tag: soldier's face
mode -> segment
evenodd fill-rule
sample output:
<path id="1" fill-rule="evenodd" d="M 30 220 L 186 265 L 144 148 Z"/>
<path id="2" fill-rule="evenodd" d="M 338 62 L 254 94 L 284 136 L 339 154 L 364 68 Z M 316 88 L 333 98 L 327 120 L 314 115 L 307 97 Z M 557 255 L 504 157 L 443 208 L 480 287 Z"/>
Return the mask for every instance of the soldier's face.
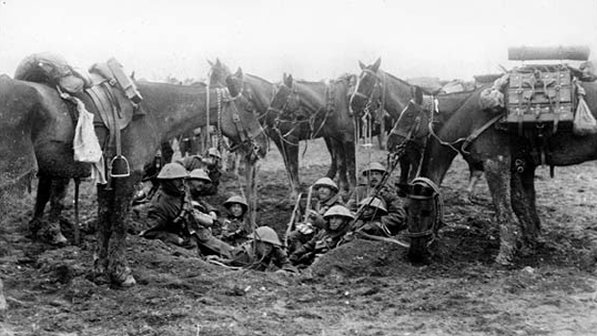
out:
<path id="1" fill-rule="evenodd" d="M 364 210 L 363 211 L 363 216 L 367 218 L 372 217 L 374 214 L 376 210 L 374 207 L 366 206 Z"/>
<path id="2" fill-rule="evenodd" d="M 183 192 L 184 192 L 185 188 L 184 187 L 184 179 L 180 178 L 182 179 L 172 179 L 171 182 L 172 184 L 178 191 Z"/>
<path id="3" fill-rule="evenodd" d="M 333 192 L 331 188 L 323 186 L 319 186 L 317 190 L 318 194 L 318 199 L 322 201 L 324 201 L 330 198 L 333 194 Z"/>
<path id="4" fill-rule="evenodd" d="M 230 213 L 231 213 L 233 217 L 241 217 L 243 214 L 243 207 L 239 204 L 235 203 L 230 206 Z"/>
<path id="5" fill-rule="evenodd" d="M 268 255 L 272 252 L 273 248 L 274 247 L 270 244 L 265 242 L 259 241 L 257 241 L 255 247 L 256 245 L 256 249 L 255 251 L 258 258 L 262 258 Z"/>
<path id="6" fill-rule="evenodd" d="M 335 231 L 339 229 L 344 225 L 346 220 L 344 217 L 340 216 L 332 216 L 329 220 L 329 228 L 331 231 Z"/>
<path id="7" fill-rule="evenodd" d="M 207 187 L 207 182 L 203 180 L 195 179 L 191 179 L 193 180 L 189 180 L 189 186 L 191 190 L 197 191 L 201 191 Z"/>
<path id="8" fill-rule="evenodd" d="M 368 173 L 369 185 L 372 187 L 374 187 L 378 185 L 378 184 L 381 180 L 383 176 L 383 173 L 379 171 L 369 171 Z"/>

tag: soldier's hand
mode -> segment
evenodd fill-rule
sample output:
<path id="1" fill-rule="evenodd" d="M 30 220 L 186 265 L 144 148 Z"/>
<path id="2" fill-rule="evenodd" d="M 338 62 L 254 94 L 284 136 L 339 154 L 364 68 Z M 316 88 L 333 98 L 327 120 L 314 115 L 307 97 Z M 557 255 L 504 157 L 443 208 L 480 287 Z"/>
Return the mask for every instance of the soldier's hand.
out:
<path id="1" fill-rule="evenodd" d="M 214 211 L 210 211 L 209 214 L 215 221 L 217 218 L 217 213 Z"/>

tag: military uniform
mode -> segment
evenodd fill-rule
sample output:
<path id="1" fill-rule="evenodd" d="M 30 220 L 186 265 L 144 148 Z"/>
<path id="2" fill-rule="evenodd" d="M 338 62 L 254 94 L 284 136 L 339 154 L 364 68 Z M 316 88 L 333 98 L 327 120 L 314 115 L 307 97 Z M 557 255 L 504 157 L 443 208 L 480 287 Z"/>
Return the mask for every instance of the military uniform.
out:
<path id="1" fill-rule="evenodd" d="M 141 233 L 142 236 L 149 239 L 159 239 L 166 242 L 192 248 L 197 246 L 200 252 L 205 255 L 214 254 L 225 256 L 229 256 L 233 247 L 214 237 L 209 228 L 196 218 L 196 216 L 204 216 L 212 218 L 205 214 L 210 211 L 200 203 L 194 202 L 194 209 L 183 209 L 185 206 L 185 195 L 172 195 L 162 190 L 158 196 L 152 203 L 149 209 L 147 219 L 151 228 Z M 195 225 L 190 225 L 193 220 Z"/>
<path id="2" fill-rule="evenodd" d="M 186 170 L 190 172 L 196 169 L 204 169 L 212 182 L 201 192 L 201 196 L 206 196 L 215 195 L 217 192 L 221 176 L 222 175 L 217 165 L 209 165 L 205 163 L 200 155 L 193 155 L 177 160 L 177 164 L 178 163 L 185 167 Z"/>
<path id="3" fill-rule="evenodd" d="M 252 241 L 248 241 L 231 251 L 232 257 L 225 263 L 231 266 L 245 267 L 251 269 L 261 271 L 289 270 L 293 271 L 294 269 L 289 260 L 286 253 L 282 248 L 277 246 L 273 248 L 269 255 L 262 257 L 257 256 L 254 251 L 252 244 Z"/>
<path id="4" fill-rule="evenodd" d="M 384 216 L 379 220 L 389 229 L 390 235 L 396 235 L 398 232 L 406 227 L 406 213 L 403 208 L 401 199 L 397 195 L 396 191 L 391 186 L 383 185 L 377 195 L 377 196 L 385 202 L 388 214 Z M 373 195 L 375 188 L 361 185 L 356 187 L 347 205 L 348 208 L 353 211 L 357 211 L 359 202 L 368 197 L 374 196 Z"/>
<path id="5" fill-rule="evenodd" d="M 311 264 L 317 256 L 323 254 L 336 247 L 351 227 L 347 224 L 342 230 L 335 232 L 331 232 L 325 229 L 321 230 L 308 241 L 293 252 L 290 257 L 290 261 L 294 264 Z"/>
<path id="6" fill-rule="evenodd" d="M 311 219 L 313 224 L 308 227 L 300 227 L 303 226 L 307 226 L 310 224 L 304 223 L 298 224 L 296 229 L 289 234 L 287 238 L 289 246 L 288 247 L 290 253 L 292 253 L 302 245 L 309 241 L 324 227 L 325 223 L 323 216 L 333 205 L 345 205 L 339 194 L 336 194 L 324 202 L 318 201 L 313 209 L 318 215 Z"/>

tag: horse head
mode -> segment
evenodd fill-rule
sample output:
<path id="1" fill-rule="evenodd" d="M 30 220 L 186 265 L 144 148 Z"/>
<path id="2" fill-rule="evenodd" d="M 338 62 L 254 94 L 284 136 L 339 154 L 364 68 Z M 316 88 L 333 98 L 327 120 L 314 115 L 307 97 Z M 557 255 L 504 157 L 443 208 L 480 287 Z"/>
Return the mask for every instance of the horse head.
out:
<path id="1" fill-rule="evenodd" d="M 368 66 L 359 61 L 359 65 L 361 69 L 361 73 L 357 79 L 354 91 L 350 98 L 350 108 L 359 116 L 364 115 L 366 109 L 375 109 L 379 106 L 372 106 L 372 104 L 381 104 L 383 92 L 383 79 L 379 69 L 381 62 L 381 58 L 378 58 L 374 63 Z"/>
<path id="2" fill-rule="evenodd" d="M 231 89 L 230 83 L 232 75 L 228 67 L 218 59 L 215 63 L 208 61 L 211 67 L 209 82 L 211 86 L 225 91 L 229 99 L 232 103 L 232 107 L 240 117 L 240 123 L 249 127 L 252 131 L 243 137 L 241 133 L 241 139 L 232 149 L 240 148 L 244 152 L 249 154 L 254 154 L 258 157 L 264 157 L 267 151 L 267 139 L 260 124 L 256 119 L 257 115 L 254 112 L 254 108 L 247 97 L 242 94 L 244 90 L 235 86 Z M 233 110 L 233 119 L 239 119 L 235 116 Z M 234 121 L 238 127 L 238 120 Z"/>
<path id="3" fill-rule="evenodd" d="M 429 134 L 429 129 L 427 126 L 429 123 L 430 115 L 430 111 L 413 101 L 410 101 L 401 113 L 399 118 L 394 125 L 388 137 L 387 143 L 387 147 L 390 152 L 394 153 L 401 149 L 404 146 L 413 146 L 420 148 L 424 145 Z"/>
<path id="4" fill-rule="evenodd" d="M 275 113 L 277 119 L 283 117 L 281 116 L 294 115 L 300 108 L 300 97 L 292 75 L 283 74 L 283 81 L 277 87 L 269 107 L 267 111 Z"/>
<path id="5" fill-rule="evenodd" d="M 411 240 L 410 248 L 408 254 L 409 258 L 414 262 L 428 262 L 428 247 L 435 239 L 438 230 L 443 224 L 443 203 L 440 191 L 436 184 L 426 178 L 417 178 L 407 185 L 401 185 L 402 190 L 407 195 L 404 207 L 407 213 L 407 224 L 408 226 L 406 234 Z"/>

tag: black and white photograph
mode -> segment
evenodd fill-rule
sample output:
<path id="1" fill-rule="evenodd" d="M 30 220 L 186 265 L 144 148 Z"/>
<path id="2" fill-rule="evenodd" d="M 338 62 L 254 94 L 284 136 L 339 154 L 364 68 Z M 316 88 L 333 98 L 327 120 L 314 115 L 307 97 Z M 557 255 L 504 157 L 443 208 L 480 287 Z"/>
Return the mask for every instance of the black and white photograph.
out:
<path id="1" fill-rule="evenodd" d="M 479 336 L 597 336 L 597 0 L 217 0 L 103 0 L 0 0 L 0 336 L 253 336 L 420 336 L 466 335 Z"/>

